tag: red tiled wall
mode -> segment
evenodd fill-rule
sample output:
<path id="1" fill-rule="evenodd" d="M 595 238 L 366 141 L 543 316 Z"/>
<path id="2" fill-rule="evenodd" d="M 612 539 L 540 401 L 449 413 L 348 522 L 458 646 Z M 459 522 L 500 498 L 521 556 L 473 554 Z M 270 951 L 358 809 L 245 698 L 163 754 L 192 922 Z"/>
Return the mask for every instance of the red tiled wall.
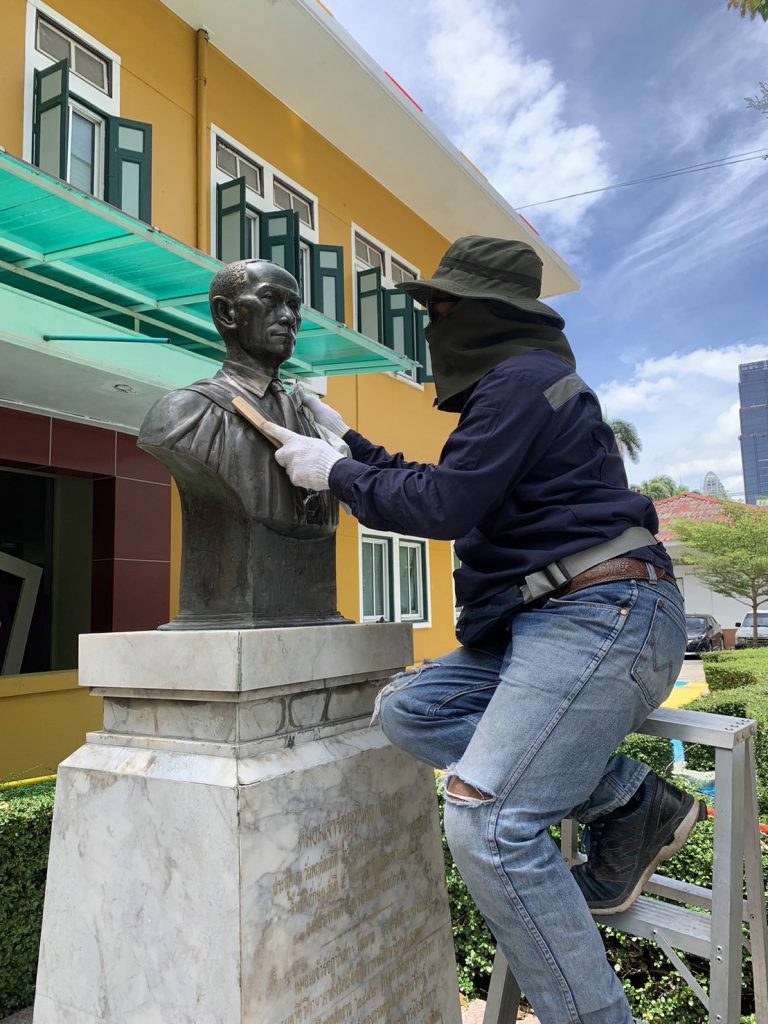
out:
<path id="1" fill-rule="evenodd" d="M 94 479 L 92 629 L 97 632 L 152 629 L 169 619 L 170 541 L 170 476 L 161 464 L 137 448 L 133 435 L 0 407 L 0 463 L 27 469 L 47 469 L 90 476 Z"/>

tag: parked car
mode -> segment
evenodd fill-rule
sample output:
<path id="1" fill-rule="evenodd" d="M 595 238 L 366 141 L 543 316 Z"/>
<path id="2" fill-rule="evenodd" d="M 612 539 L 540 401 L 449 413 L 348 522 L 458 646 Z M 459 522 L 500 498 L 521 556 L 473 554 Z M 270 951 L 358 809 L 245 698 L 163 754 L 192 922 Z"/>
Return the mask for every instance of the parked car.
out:
<path id="1" fill-rule="evenodd" d="M 742 623 L 735 623 L 737 630 L 735 640 L 735 645 L 736 649 L 749 647 L 754 645 L 754 617 L 752 612 L 745 614 Z M 759 612 L 757 618 L 757 644 L 761 646 L 768 645 L 768 612 Z"/>
<path id="2" fill-rule="evenodd" d="M 687 638 L 686 654 L 700 654 L 708 651 L 724 649 L 724 638 L 721 626 L 711 615 L 699 614 L 686 614 Z"/>

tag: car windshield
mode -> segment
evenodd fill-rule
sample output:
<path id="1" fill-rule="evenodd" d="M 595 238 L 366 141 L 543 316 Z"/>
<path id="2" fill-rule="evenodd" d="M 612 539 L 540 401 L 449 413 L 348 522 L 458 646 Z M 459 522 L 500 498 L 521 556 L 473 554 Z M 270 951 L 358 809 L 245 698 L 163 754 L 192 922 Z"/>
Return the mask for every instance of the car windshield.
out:
<path id="1" fill-rule="evenodd" d="M 704 617 L 700 616 L 686 616 L 686 621 L 688 629 L 706 629 L 706 621 Z"/>
<path id="2" fill-rule="evenodd" d="M 758 613 L 758 627 L 768 627 L 768 613 Z M 742 624 L 743 627 L 753 627 L 754 621 L 753 613 L 747 613 L 744 617 Z"/>

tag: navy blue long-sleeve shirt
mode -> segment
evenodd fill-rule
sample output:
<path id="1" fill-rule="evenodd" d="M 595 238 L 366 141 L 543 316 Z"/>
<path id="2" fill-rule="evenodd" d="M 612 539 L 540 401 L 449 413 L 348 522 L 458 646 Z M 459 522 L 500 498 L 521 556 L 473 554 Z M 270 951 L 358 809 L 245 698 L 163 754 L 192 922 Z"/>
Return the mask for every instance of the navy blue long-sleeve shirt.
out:
<path id="1" fill-rule="evenodd" d="M 462 564 L 455 574 L 457 603 L 478 604 L 552 562 L 612 538 L 632 526 L 643 526 L 655 535 L 659 523 L 651 500 L 628 489 L 626 474 L 611 429 L 603 422 L 598 400 L 568 364 L 549 352 L 537 350 L 507 359 L 484 376 L 468 393 L 458 424 L 446 442 L 437 465 L 407 462 L 401 454 L 392 455 L 351 429 L 345 436 L 354 457 L 334 464 L 328 485 L 365 527 L 422 537 L 455 540 L 455 551 Z M 671 560 L 661 544 L 628 553 L 671 573 Z"/>

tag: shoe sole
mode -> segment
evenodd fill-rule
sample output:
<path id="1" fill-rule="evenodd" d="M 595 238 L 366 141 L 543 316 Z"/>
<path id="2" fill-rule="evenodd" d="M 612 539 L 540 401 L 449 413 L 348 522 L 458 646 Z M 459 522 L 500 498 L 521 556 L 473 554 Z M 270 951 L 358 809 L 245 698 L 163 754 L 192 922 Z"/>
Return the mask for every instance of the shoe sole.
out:
<path id="1" fill-rule="evenodd" d="M 686 816 L 682 820 L 673 834 L 671 841 L 660 849 L 653 861 L 647 866 L 631 891 L 620 904 L 604 908 L 596 907 L 590 907 L 590 912 L 595 916 L 610 916 L 624 912 L 637 900 L 647 882 L 660 864 L 670 859 L 680 851 L 687 841 L 695 825 L 707 817 L 707 806 L 701 800 L 696 800 Z"/>

